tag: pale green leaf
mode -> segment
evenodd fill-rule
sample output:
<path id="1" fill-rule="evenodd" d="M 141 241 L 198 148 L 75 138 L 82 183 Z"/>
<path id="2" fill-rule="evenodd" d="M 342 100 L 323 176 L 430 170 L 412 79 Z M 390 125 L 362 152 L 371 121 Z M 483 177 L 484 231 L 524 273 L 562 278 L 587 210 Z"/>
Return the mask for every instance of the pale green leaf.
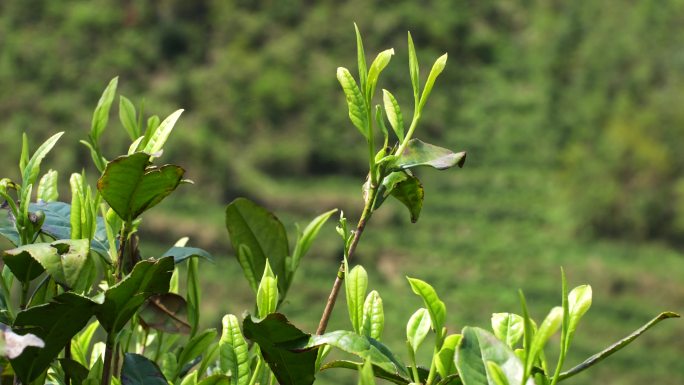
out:
<path id="1" fill-rule="evenodd" d="M 340 67 L 337 70 L 337 78 L 343 89 L 347 103 L 349 112 L 349 118 L 355 126 L 368 141 L 370 138 L 368 115 L 369 116 L 368 106 L 364 97 L 355 80 L 346 68 Z"/>
<path id="2" fill-rule="evenodd" d="M 100 137 L 106 126 L 108 121 L 110 108 L 115 96 L 118 83 L 118 77 L 114 77 L 109 83 L 103 92 L 94 111 L 91 126 L 91 133 L 90 135 L 94 144 L 98 143 Z"/>
<path id="3" fill-rule="evenodd" d="M 491 320 L 492 328 L 496 337 L 505 343 L 512 349 L 522 337 L 524 333 L 524 321 L 521 316 L 511 313 L 493 313 Z"/>
<path id="4" fill-rule="evenodd" d="M 137 123 L 136 112 L 135 108 L 132 102 L 128 99 L 125 96 L 121 95 L 119 105 L 119 117 L 122 125 L 128 134 L 131 140 L 135 141 L 140 136 L 140 130 Z"/>
<path id="5" fill-rule="evenodd" d="M 363 309 L 363 319 L 362 323 L 361 334 L 368 336 L 377 340 L 381 339 L 382 334 L 384 327 L 384 312 L 382 299 L 377 291 L 373 290 L 366 297 Z"/>
<path id="6" fill-rule="evenodd" d="M 383 89 L 383 101 L 385 112 L 392 128 L 398 138 L 400 142 L 404 140 L 404 134 L 405 130 L 403 118 L 402 114 L 401 109 L 395 97 L 387 90 Z"/>
<path id="7" fill-rule="evenodd" d="M 419 279 L 407 277 L 408 280 L 414 293 L 421 297 L 429 313 L 433 330 L 435 331 L 438 337 L 438 340 L 441 339 L 442 328 L 445 326 L 446 308 L 444 304 L 437 295 L 433 287 L 427 283 Z"/>
<path id="8" fill-rule="evenodd" d="M 58 172 L 51 169 L 42 176 L 39 182 L 37 192 L 37 199 L 46 202 L 52 202 L 57 201 L 58 197 Z"/>
<path id="9" fill-rule="evenodd" d="M 234 385 L 247 385 L 250 377 L 249 356 L 248 346 L 243 336 L 239 326 L 239 320 L 234 315 L 230 314 L 223 317 L 222 322 L 223 329 L 219 344 L 220 353 L 219 364 L 222 373 L 231 376 L 231 383 Z"/>
<path id="10" fill-rule="evenodd" d="M 151 154 L 155 154 L 162 150 L 178 119 L 183 112 L 183 109 L 179 109 L 162 121 L 151 136 L 145 142 L 145 146 L 142 151 Z"/>
<path id="11" fill-rule="evenodd" d="M 428 310 L 424 308 L 420 308 L 412 315 L 407 323 L 406 330 L 407 340 L 415 353 L 426 337 L 431 327 L 431 322 Z"/>
<path id="12" fill-rule="evenodd" d="M 363 314 L 364 301 L 368 283 L 368 278 L 366 270 L 361 266 L 359 265 L 346 272 L 345 283 L 345 288 L 348 310 L 353 329 L 356 333 L 361 334 L 362 330 Z"/>
<path id="13" fill-rule="evenodd" d="M 421 95 L 419 104 L 418 111 L 421 112 L 431 92 L 435 82 L 436 78 L 440 75 L 446 65 L 447 57 L 446 53 L 436 60 L 428 76 L 425 86 Z"/>

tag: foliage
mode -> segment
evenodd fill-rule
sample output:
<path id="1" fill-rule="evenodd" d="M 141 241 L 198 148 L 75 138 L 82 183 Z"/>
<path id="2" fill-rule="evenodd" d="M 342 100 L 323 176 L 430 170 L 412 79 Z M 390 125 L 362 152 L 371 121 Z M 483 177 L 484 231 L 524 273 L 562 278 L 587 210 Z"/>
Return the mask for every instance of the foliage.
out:
<path id="1" fill-rule="evenodd" d="M 426 143 L 414 137 L 435 82 L 446 66 L 447 54 L 437 57 L 421 89 L 418 59 L 412 36 L 408 35 L 409 69 L 414 99 L 413 113 L 407 129 L 396 96 L 383 89 L 383 105 L 372 106 L 380 74 L 386 69 L 395 50 L 383 50 L 367 67 L 361 34 L 356 28 L 358 80 L 341 66 L 336 75 L 346 97 L 349 118 L 367 143 L 368 176 L 363 186 L 364 208 L 355 230 L 349 230 L 344 213 L 340 213 L 338 232 L 342 236 L 343 259 L 316 334 L 304 333 L 279 312 L 302 260 L 324 224 L 336 210 L 327 211 L 313 219 L 297 237 L 292 249 L 282 222 L 260 205 L 240 197 L 226 207 L 226 226 L 239 263 L 255 295 L 256 313 L 244 317 L 241 331 L 236 315 L 225 315 L 220 340 L 216 329 L 200 329 L 199 258 L 212 259 L 204 249 L 186 247 L 187 238 L 179 241 L 167 253 L 154 259 L 141 257 L 139 229 L 146 213 L 185 183 L 185 169 L 173 164 L 155 165 L 183 110 L 177 110 L 162 121 L 155 115 L 146 120 L 123 95 L 119 100 L 119 121 L 131 140 L 127 153 L 109 160 L 103 152 L 102 141 L 118 86 L 117 77 L 109 83 L 96 106 L 85 145 L 100 175 L 95 190 L 89 186 L 84 172 L 70 176 L 71 203 L 59 202 L 54 170 L 39 179 L 41 163 L 63 134 L 50 136 L 31 156 L 27 136 L 23 136 L 19 166 L 21 182 L 3 179 L 0 190 L 11 226 L 0 233 L 16 247 L 3 252 L 4 267 L 1 279 L 3 318 L 14 330 L 3 329 L 4 366 L 9 365 L 15 383 L 99 384 L 254 384 L 259 383 L 312 384 L 318 370 L 334 368 L 356 369 L 362 384 L 375 384 L 374 376 L 400 384 L 554 384 L 583 371 L 626 346 L 658 322 L 679 315 L 665 311 L 638 330 L 566 372 L 561 369 L 579 322 L 592 303 L 592 288 L 585 284 L 568 292 L 564 272 L 562 276 L 562 306 L 554 308 L 538 326 L 530 317 L 524 295 L 520 292 L 522 315 L 498 313 L 492 319 L 494 333 L 466 325 L 459 334 L 448 334 L 446 306 L 430 283 L 408 277 L 409 286 L 424 304 L 407 323 L 408 364 L 381 341 L 385 322 L 383 302 L 377 290 L 366 294 L 369 278 L 363 266 L 349 267 L 366 226 L 390 195 L 408 208 L 412 223 L 418 221 L 425 193 L 414 169 L 425 166 L 439 170 L 464 165 L 466 154 Z M 352 330 L 325 331 L 343 283 Z M 550 338 L 561 329 L 560 353 L 555 372 L 549 368 L 544 350 Z M 429 369 L 418 367 L 416 354 L 431 329 L 434 343 Z M 323 363 L 332 347 L 359 357 L 363 362 L 337 361 Z M 187 264 L 184 297 L 179 292 L 179 264 Z M 99 326 L 104 332 L 103 342 L 93 333 Z M 19 287 L 19 299 L 11 296 L 15 282 Z M 42 209 L 47 202 L 63 211 Z M 61 231 L 49 230 L 53 223 L 61 223 Z M 392 145 L 385 120 L 393 129 Z"/>

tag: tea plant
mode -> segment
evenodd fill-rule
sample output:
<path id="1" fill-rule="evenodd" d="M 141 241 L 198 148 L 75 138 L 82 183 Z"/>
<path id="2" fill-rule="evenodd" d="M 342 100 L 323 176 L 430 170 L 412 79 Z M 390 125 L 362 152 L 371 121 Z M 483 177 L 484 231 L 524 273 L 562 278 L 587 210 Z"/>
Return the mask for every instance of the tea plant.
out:
<path id="1" fill-rule="evenodd" d="M 109 160 L 100 145 L 119 82 L 115 77 L 107 86 L 94 111 L 90 132 L 83 144 L 89 149 L 95 167 L 102 174 L 92 188 L 84 171 L 69 176 L 70 204 L 59 200 L 58 173 L 51 169 L 40 177 L 43 160 L 63 135 L 53 135 L 30 154 L 27 135 L 23 137 L 19 166 L 21 181 L 0 180 L 0 191 L 8 224 L 0 232 L 14 247 L 2 252 L 3 266 L 0 282 L 0 332 L 1 382 L 31 384 L 168 384 L 187 385 L 312 384 L 318 371 L 339 368 L 359 370 L 359 383 L 372 385 L 377 377 L 399 384 L 526 384 L 555 384 L 589 368 L 625 346 L 661 320 L 679 315 L 664 312 L 639 330 L 568 371 L 562 369 L 578 323 L 591 304 L 591 287 L 584 285 L 569 291 L 562 272 L 562 302 L 538 325 L 529 317 L 525 297 L 521 294 L 521 315 L 500 312 L 492 316 L 493 333 L 477 327 L 464 327 L 459 334 L 446 330 L 447 309 L 431 285 L 417 278 L 408 278 L 409 287 L 425 302 L 410 318 L 406 328 L 407 363 L 381 342 L 385 322 L 381 294 L 368 290 L 368 277 L 362 266 L 349 267 L 357 246 L 374 212 L 391 196 L 406 206 L 413 222 L 419 219 L 424 197 L 423 186 L 413 172 L 416 167 L 431 167 L 440 170 L 463 165 L 467 155 L 423 142 L 414 136 L 434 84 L 447 62 L 446 54 L 437 59 L 421 88 L 419 64 L 410 34 L 408 38 L 409 68 L 414 100 L 410 124 L 393 93 L 382 89 L 383 104 L 372 106 L 379 79 L 395 51 L 384 50 L 367 66 L 361 36 L 357 28 L 358 81 L 345 67 L 336 71 L 346 99 L 350 120 L 367 142 L 369 171 L 363 190 L 364 207 L 356 227 L 350 230 L 346 217 L 340 212 L 337 229 L 344 246 L 342 260 L 315 335 L 302 332 L 278 312 L 295 280 L 297 270 L 322 227 L 338 210 L 326 211 L 312 220 L 291 242 L 280 219 L 250 200 L 238 197 L 226 207 L 226 225 L 235 254 L 255 297 L 255 312 L 242 319 L 230 313 L 222 318 L 222 330 L 199 330 L 201 293 L 199 278 L 199 260 L 212 261 L 207 251 L 188 246 L 185 237 L 160 256 L 142 256 L 138 232 L 146 213 L 182 185 L 191 183 L 179 165 L 157 163 L 183 110 L 176 111 L 163 120 L 154 115 L 146 119 L 128 98 L 119 96 L 119 121 L 132 143 L 124 154 Z M 343 283 L 351 329 L 325 332 Z M 543 352 L 550 337 L 560 329 L 561 338 L 559 360 L 553 368 Z M 416 354 L 430 332 L 434 334 L 431 360 L 425 368 L 416 363 Z M 359 357 L 358 361 L 339 360 L 324 362 L 332 347 Z M 185 290 L 180 290 L 180 264 L 186 264 Z"/>

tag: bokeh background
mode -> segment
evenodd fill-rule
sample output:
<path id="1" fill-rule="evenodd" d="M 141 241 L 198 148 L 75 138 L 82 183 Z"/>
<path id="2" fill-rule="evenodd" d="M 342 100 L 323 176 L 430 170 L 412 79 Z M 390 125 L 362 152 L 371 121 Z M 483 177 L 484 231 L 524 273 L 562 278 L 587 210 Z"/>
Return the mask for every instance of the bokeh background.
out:
<path id="1" fill-rule="evenodd" d="M 215 255 L 216 264 L 202 264 L 204 325 L 216 327 L 222 314 L 252 309 L 252 295 L 233 256 L 223 221 L 224 206 L 237 196 L 246 196 L 274 210 L 294 235 L 294 222 L 303 224 L 317 214 L 338 206 L 354 223 L 362 206 L 360 187 L 365 177 L 365 144 L 348 119 L 344 98 L 335 78 L 336 66 L 356 67 L 353 21 L 363 32 L 368 58 L 391 46 L 397 51 L 379 86 L 393 91 L 406 112 L 412 110 L 405 31 L 413 34 L 424 78 L 436 56 L 448 51 L 448 63 L 433 92 L 417 134 L 418 138 L 470 154 L 464 170 L 420 172 L 427 194 L 421 221 L 413 225 L 399 204 L 388 204 L 374 216 L 355 259 L 369 270 L 371 284 L 384 298 L 386 317 L 385 340 L 403 355 L 404 324 L 421 301 L 411 293 L 404 276 L 418 277 L 432 282 L 449 309 L 448 324 L 452 332 L 467 324 L 488 327 L 491 312 L 518 311 L 517 288 L 525 290 L 533 317 L 539 320 L 560 300 L 560 265 L 565 267 L 571 285 L 592 284 L 595 303 L 580 326 L 569 367 L 632 331 L 662 310 L 684 311 L 684 155 L 684 0 L 640 1 L 455 1 L 153 0 L 1 0 L 0 7 L 0 162 L 3 176 L 16 177 L 22 132 L 28 132 L 34 147 L 54 132 L 67 131 L 48 161 L 60 174 L 63 199 L 68 199 L 68 174 L 85 168 L 93 181 L 97 177 L 86 148 L 77 143 L 88 134 L 93 107 L 109 79 L 119 75 L 120 91 L 151 114 L 167 115 L 177 108 L 185 108 L 162 160 L 183 165 L 194 182 L 150 212 L 142 226 L 143 252 L 152 257 L 182 236 Z M 568 380 L 567 384 L 684 384 L 684 328 L 681 321 L 667 321 L 592 371 Z M 283 310 L 303 329 L 313 332 L 339 264 L 341 245 L 332 225 L 328 225 L 305 261 Z M 105 139 L 108 157 L 125 152 L 128 145 L 114 106 Z M 338 306 L 331 328 L 349 327 L 344 305 Z M 354 376 L 320 375 L 323 383 L 354 383 Z"/>

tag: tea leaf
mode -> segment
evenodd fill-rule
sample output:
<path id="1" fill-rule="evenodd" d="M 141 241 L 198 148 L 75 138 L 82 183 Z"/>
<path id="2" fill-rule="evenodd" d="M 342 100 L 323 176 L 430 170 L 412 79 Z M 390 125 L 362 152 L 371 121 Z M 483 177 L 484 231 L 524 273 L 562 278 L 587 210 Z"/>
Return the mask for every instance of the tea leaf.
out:
<path id="1" fill-rule="evenodd" d="M 455 357 L 456 349 L 462 338 L 461 334 L 453 334 L 446 337 L 442 346 L 435 359 L 435 365 L 440 376 L 444 378 L 451 374 L 455 373 L 456 369 L 455 364 Z"/>
<path id="2" fill-rule="evenodd" d="M 327 221 L 338 209 L 333 209 L 318 216 L 309 223 L 298 237 L 293 251 L 290 265 L 287 267 L 290 278 L 287 279 L 289 284 L 291 284 L 294 272 L 298 269 L 301 259 L 308 251 L 323 226 Z"/>
<path id="3" fill-rule="evenodd" d="M 672 318 L 680 318 L 679 314 L 671 312 L 663 312 L 653 319 L 626 337 L 608 347 L 602 351 L 590 357 L 580 364 L 569 370 L 560 374 L 559 380 L 563 380 L 571 377 L 585 370 L 598 363 L 629 344 L 649 329 L 665 319 Z"/>
<path id="4" fill-rule="evenodd" d="M 47 139 L 36 151 L 26 164 L 22 173 L 22 185 L 24 189 L 29 185 L 31 185 L 35 183 L 38 177 L 40 170 L 40 165 L 45 157 L 52 149 L 64 133 L 65 132 L 60 132 Z"/>
<path id="5" fill-rule="evenodd" d="M 409 66 L 410 74 L 414 96 L 415 106 L 415 112 L 418 113 L 419 97 L 420 88 L 419 79 L 419 65 L 412 37 L 410 32 L 408 32 L 408 39 L 409 61 Z"/>
<path id="6" fill-rule="evenodd" d="M 463 167 L 466 157 L 466 152 L 455 153 L 447 149 L 436 146 L 426 143 L 414 138 L 409 140 L 406 148 L 392 164 L 392 170 L 403 170 L 421 166 L 430 166 L 439 170 L 447 169 L 456 165 Z"/>
<path id="7" fill-rule="evenodd" d="M 178 366 L 176 374 L 174 377 L 178 377 L 182 369 L 189 363 L 206 352 L 207 348 L 211 345 L 218 334 L 215 329 L 207 329 L 191 339 L 186 343 L 178 357 Z"/>
<path id="8" fill-rule="evenodd" d="M 386 114 L 391 126 L 392 127 L 400 142 L 404 140 L 404 124 L 401 109 L 395 97 L 387 90 L 383 89 L 383 101 Z"/>
<path id="9" fill-rule="evenodd" d="M 92 316 L 97 304 L 89 299 L 73 293 L 67 292 L 55 297 L 48 303 L 32 307 L 18 313 L 13 326 L 16 333 L 21 334 L 32 333 L 45 342 L 45 347 L 41 348 L 28 347 L 22 354 L 11 361 L 14 370 L 23 383 L 27 384 L 40 376 L 49 366 L 75 334 L 81 330 Z"/>
<path id="10" fill-rule="evenodd" d="M 210 253 L 205 250 L 200 248 L 190 247 L 184 247 L 174 246 L 169 249 L 160 256 L 163 257 L 172 256 L 175 264 L 179 264 L 192 257 L 202 258 L 209 261 L 213 262 L 213 258 Z"/>
<path id="11" fill-rule="evenodd" d="M 510 313 L 493 313 L 491 320 L 492 328 L 496 337 L 505 343 L 512 349 L 522 337 L 524 333 L 524 321 L 522 317 L 518 315 Z"/>
<path id="12" fill-rule="evenodd" d="M 433 330 L 436 332 L 439 341 L 441 338 L 442 328 L 444 327 L 446 314 L 446 309 L 444 303 L 440 300 L 432 286 L 422 280 L 408 277 L 407 278 L 414 293 L 421 297 L 429 313 Z"/>
<path id="13" fill-rule="evenodd" d="M 370 140 L 370 136 L 368 116 L 369 114 L 368 107 L 365 99 L 355 80 L 346 68 L 340 67 L 337 70 L 337 78 L 345 94 L 349 112 L 349 118 L 355 126 L 367 140 Z"/>
<path id="14" fill-rule="evenodd" d="M 287 283 L 286 259 L 289 254 L 289 249 L 287 237 L 284 226 L 276 216 L 248 199 L 242 198 L 237 198 L 226 207 L 226 226 L 229 233 L 232 246 L 239 259 L 245 275 L 251 283 L 253 290 L 257 292 L 258 284 L 256 280 L 260 278 L 265 268 L 267 258 L 272 269 L 276 276 L 281 278 L 277 281 L 279 292 L 286 293 Z"/>
<path id="15" fill-rule="evenodd" d="M 431 92 L 434 85 L 435 80 L 441 73 L 445 67 L 448 55 L 446 53 L 438 58 L 433 65 L 420 98 L 418 110 L 420 112 L 423 108 Z"/>
<path id="16" fill-rule="evenodd" d="M 201 286 L 199 282 L 199 258 L 191 258 L 187 260 L 187 291 L 186 296 L 188 307 L 188 318 L 191 328 L 190 333 L 191 337 L 195 336 L 200 322 L 200 308 Z"/>
<path id="17" fill-rule="evenodd" d="M 464 385 L 496 385 L 488 370 L 487 362 L 493 362 L 499 366 L 503 375 L 510 384 L 519 384 L 523 381 L 524 365 L 511 349 L 493 335 L 483 329 L 472 327 L 465 327 L 462 332 L 462 338 L 458 346 L 458 352 L 456 356 L 456 366 Z M 534 385 L 534 381 L 530 379 L 525 382 L 526 385 Z"/>
<path id="18" fill-rule="evenodd" d="M 509 385 L 509 382 L 505 374 L 499 365 L 492 361 L 487 361 L 487 369 L 490 377 L 496 385 Z"/>
<path id="19" fill-rule="evenodd" d="M 73 360 L 84 366 L 88 366 L 88 350 L 92 341 L 92 339 L 100 323 L 93 321 L 84 329 L 72 339 L 72 356 Z"/>
<path id="20" fill-rule="evenodd" d="M 104 199 L 124 221 L 130 222 L 144 212 L 160 202 L 177 188 L 181 182 L 185 170 L 175 165 L 166 165 L 159 167 L 149 165 L 149 154 L 143 153 L 136 153 L 131 155 L 119 157 L 108 163 L 104 172 L 98 181 L 97 186 Z"/>
<path id="21" fill-rule="evenodd" d="M 568 296 L 568 312 L 569 316 L 568 325 L 568 330 L 564 348 L 567 349 L 573 337 L 580 320 L 585 313 L 589 310 L 592 302 L 592 290 L 590 285 L 582 285 L 572 290 Z"/>
<path id="22" fill-rule="evenodd" d="M 368 71 L 366 63 L 364 49 L 361 35 L 358 27 L 356 23 L 354 23 L 355 32 L 356 36 L 357 52 L 357 62 L 358 70 L 359 74 L 360 86 L 364 90 L 366 86 L 367 72 Z"/>
<path id="23" fill-rule="evenodd" d="M 28 283 L 44 272 L 44 269 L 33 255 L 45 255 L 54 253 L 57 251 L 46 243 L 39 243 L 37 244 L 32 244 L 4 251 L 2 255 L 3 261 L 17 279 L 23 283 Z"/>
<path id="24" fill-rule="evenodd" d="M 366 271 L 362 266 L 358 265 L 351 270 L 346 272 L 345 282 L 346 300 L 347 298 L 348 311 L 353 328 L 356 333 L 361 334 L 362 330 L 364 300 L 366 293 L 368 283 L 368 279 Z"/>
<path id="25" fill-rule="evenodd" d="M 277 313 L 272 313 L 262 320 L 257 320 L 252 317 L 244 318 L 243 327 L 245 337 L 258 344 L 262 354 L 280 385 L 311 385 L 315 378 L 315 365 L 317 354 L 316 349 L 299 352 L 290 351 L 286 346 L 293 345 L 298 346 L 307 341 L 309 336 L 291 324 L 284 315 Z"/>
<path id="26" fill-rule="evenodd" d="M 109 83 L 103 92 L 94 111 L 92 119 L 90 135 L 94 145 L 99 141 L 100 137 L 106 126 L 108 121 L 110 108 L 115 96 L 118 83 L 118 77 L 114 77 Z"/>
<path id="27" fill-rule="evenodd" d="M 369 70 L 368 75 L 366 86 L 366 94 L 367 104 L 370 105 L 378 80 L 380 74 L 386 67 L 389 63 L 394 53 L 394 49 L 389 49 L 379 53 L 373 61 Z"/>
<path id="28" fill-rule="evenodd" d="M 225 374 L 230 374 L 231 378 L 236 380 L 232 382 L 236 385 L 248 385 L 250 375 L 249 358 L 249 351 L 239 326 L 239 321 L 234 315 L 230 314 L 223 317 L 222 322 L 223 329 L 219 344 L 219 348 L 220 354 L 219 363 L 221 371 Z"/>
<path id="29" fill-rule="evenodd" d="M 155 362 L 141 355 L 133 353 L 125 353 L 123 365 L 121 373 L 121 380 L 123 385 L 166 385 L 168 384 L 160 369 Z"/>
<path id="30" fill-rule="evenodd" d="M 407 324 L 406 330 L 407 340 L 415 353 L 426 337 L 431 327 L 431 322 L 428 310 L 424 308 L 420 308 L 411 316 Z"/>
<path id="31" fill-rule="evenodd" d="M 369 360 L 375 365 L 388 372 L 408 377 L 409 374 L 407 368 L 399 362 L 388 348 L 377 340 L 348 331 L 335 331 L 320 335 L 311 336 L 305 344 L 291 346 L 300 349 L 309 349 L 327 344 L 346 352 L 357 356 L 365 360 Z"/>
<path id="32" fill-rule="evenodd" d="M 88 241 L 84 239 L 79 240 L 62 240 L 54 242 L 50 244 L 33 244 L 6 251 L 8 253 L 26 252 L 43 267 L 56 282 L 68 288 L 73 288 L 79 281 L 83 279 L 82 273 L 88 261 Z"/>
<path id="33" fill-rule="evenodd" d="M 157 260 L 144 260 L 137 263 L 129 275 L 125 277 L 122 281 L 106 290 L 104 294 L 104 302 L 98 307 L 96 315 L 99 322 L 108 333 L 116 333 L 121 330 L 147 299 L 153 295 L 168 292 L 170 280 L 174 267 L 172 258 L 167 257 Z"/>
<path id="34" fill-rule="evenodd" d="M 151 154 L 155 154 L 162 150 L 176 123 L 183 111 L 183 109 L 179 109 L 164 119 L 149 137 L 147 135 L 147 130 L 145 137 L 148 140 L 142 139 L 145 145 L 142 151 Z"/>
<path id="35" fill-rule="evenodd" d="M 364 364 L 360 366 L 359 374 L 359 378 L 358 385 L 375 385 L 375 382 L 373 366 L 370 360 L 366 360 Z"/>
<path id="36" fill-rule="evenodd" d="M 408 174 L 405 179 L 401 181 L 399 181 L 391 191 L 391 195 L 407 207 L 409 211 L 412 223 L 417 222 L 423 205 L 424 195 L 424 189 L 417 177 Z"/>
<path id="37" fill-rule="evenodd" d="M 72 384 L 76 385 L 80 385 L 88 378 L 89 370 L 85 366 L 76 361 L 71 359 L 62 358 L 58 360 L 65 374 L 69 376 Z"/>
<path id="38" fill-rule="evenodd" d="M 140 130 L 137 123 L 135 107 L 131 101 L 122 95 L 121 94 L 119 105 L 119 117 L 122 125 L 128 134 L 131 140 L 135 141 L 140 135 Z"/>
<path id="39" fill-rule="evenodd" d="M 199 381 L 197 385 L 229 385 L 231 384 L 230 379 L 229 377 L 222 375 L 215 374 L 207 377 Z"/>
<path id="40" fill-rule="evenodd" d="M 37 192 L 37 196 L 38 200 L 45 202 L 55 202 L 58 198 L 58 172 L 51 169 L 42 176 L 39 182 Z"/>
<path id="41" fill-rule="evenodd" d="M 363 319 L 362 323 L 361 334 L 375 339 L 380 341 L 384 327 L 384 312 L 382 299 L 377 291 L 373 290 L 368 295 L 365 300 L 363 308 Z"/>
<path id="42" fill-rule="evenodd" d="M 554 307 L 541 324 L 535 334 L 529 349 L 526 372 L 531 374 L 532 367 L 539 356 L 543 351 L 543 349 L 549 339 L 561 326 L 563 315 L 562 307 Z"/>
<path id="43" fill-rule="evenodd" d="M 267 260 L 265 269 L 257 291 L 257 306 L 260 318 L 264 318 L 269 314 L 275 312 L 278 302 L 278 297 L 277 278 L 274 277 Z"/>
<path id="44" fill-rule="evenodd" d="M 373 369 L 373 373 L 375 377 L 392 382 L 399 385 L 408 385 L 411 381 L 411 380 L 395 373 L 389 372 L 378 366 L 371 363 Z M 362 364 L 363 363 L 344 360 L 336 360 L 327 363 L 321 367 L 321 371 L 337 368 L 351 369 L 357 371 Z M 422 370 L 423 377 L 427 378 L 428 374 L 426 370 L 419 368 L 419 372 Z"/>

